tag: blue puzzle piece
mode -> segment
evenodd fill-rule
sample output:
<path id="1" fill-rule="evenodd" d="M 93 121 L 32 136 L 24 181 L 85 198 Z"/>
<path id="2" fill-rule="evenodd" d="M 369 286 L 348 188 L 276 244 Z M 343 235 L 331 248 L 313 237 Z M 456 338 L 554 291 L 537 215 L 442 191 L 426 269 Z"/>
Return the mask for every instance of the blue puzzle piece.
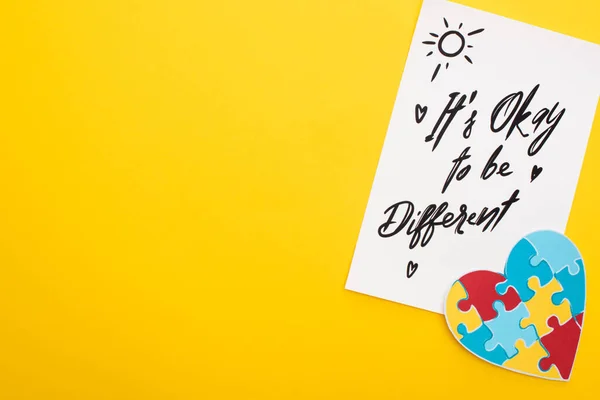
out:
<path id="1" fill-rule="evenodd" d="M 541 286 L 544 286 L 550 282 L 553 277 L 553 273 L 551 268 L 545 261 L 541 261 L 537 266 L 531 264 L 531 259 L 537 255 L 536 248 L 526 239 L 521 239 L 510 252 L 505 268 L 506 281 L 499 283 L 496 287 L 497 292 L 502 295 L 505 294 L 510 286 L 514 287 L 524 303 L 529 300 L 534 296 L 534 291 L 530 289 L 527 283 L 530 278 L 534 276 L 538 277 Z"/>
<path id="2" fill-rule="evenodd" d="M 514 310 L 506 311 L 504 304 L 500 301 L 495 301 L 493 304 L 494 309 L 498 312 L 498 317 L 484 323 L 492 333 L 492 338 L 485 343 L 485 350 L 490 351 L 498 345 L 503 348 L 509 358 L 515 356 L 518 352 L 515 346 L 517 340 L 522 339 L 527 347 L 531 346 L 538 338 L 534 325 L 530 325 L 526 328 L 521 328 L 520 321 L 524 318 L 529 317 L 529 311 L 524 303 L 520 303 Z"/>
<path id="3" fill-rule="evenodd" d="M 574 317 L 584 311 L 585 301 L 585 277 L 583 261 L 580 259 L 575 261 L 578 265 L 578 273 L 571 276 L 569 268 L 564 268 L 559 272 L 554 275 L 562 287 L 562 291 L 552 295 L 552 300 L 553 304 L 558 305 L 562 303 L 565 299 L 569 301 L 572 315 Z"/>
<path id="4" fill-rule="evenodd" d="M 508 358 L 504 350 L 499 345 L 490 351 L 486 350 L 485 342 L 492 338 L 492 333 L 489 328 L 482 324 L 479 328 L 470 333 L 467 330 L 466 326 L 461 323 L 457 327 L 458 332 L 463 338 L 459 340 L 463 345 L 473 353 L 483 359 L 498 365 L 502 365 Z"/>
<path id="5" fill-rule="evenodd" d="M 578 249 L 568 238 L 561 234 L 553 231 L 538 231 L 526 236 L 526 239 L 529 240 L 536 250 L 538 254 L 532 258 L 531 262 L 534 266 L 539 265 L 542 261 L 546 261 L 555 275 L 564 268 L 568 267 L 570 275 L 577 275 L 579 268 L 575 261 L 582 258 Z"/>

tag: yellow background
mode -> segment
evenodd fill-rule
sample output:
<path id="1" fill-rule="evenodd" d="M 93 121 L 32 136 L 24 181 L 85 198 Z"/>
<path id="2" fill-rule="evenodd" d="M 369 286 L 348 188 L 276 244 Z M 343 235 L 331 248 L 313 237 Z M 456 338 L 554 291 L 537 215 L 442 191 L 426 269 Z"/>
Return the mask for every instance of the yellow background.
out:
<path id="1" fill-rule="evenodd" d="M 442 316 L 350 292 L 343 288 L 421 1 L 417 0 L 147 0 L 49 1 L 1 0 L 0 11 L 0 399 L 254 399 L 287 398 L 309 399 L 491 398 L 535 396 L 542 398 L 589 398 L 597 396 L 600 323 L 598 226 L 600 222 L 598 179 L 600 164 L 600 117 L 596 119 L 567 232 L 580 247 L 588 267 L 588 312 L 579 354 L 570 383 L 549 382 L 515 374 L 481 362 L 454 342 Z M 600 44 L 600 3 L 594 0 L 463 0 L 466 4 Z"/>

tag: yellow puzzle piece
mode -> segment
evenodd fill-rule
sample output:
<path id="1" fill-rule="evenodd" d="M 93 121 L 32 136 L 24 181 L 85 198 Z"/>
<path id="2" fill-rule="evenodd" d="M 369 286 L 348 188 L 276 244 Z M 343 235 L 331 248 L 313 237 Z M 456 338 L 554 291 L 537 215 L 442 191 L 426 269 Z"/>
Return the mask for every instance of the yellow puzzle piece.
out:
<path id="1" fill-rule="evenodd" d="M 473 305 L 467 312 L 461 311 L 458 307 L 458 302 L 468 297 L 466 292 L 461 282 L 460 281 L 456 281 L 451 288 L 446 300 L 446 310 L 447 320 L 452 331 L 457 338 L 461 337 L 457 329 L 459 324 L 464 324 L 468 332 L 473 332 L 482 325 L 482 319 Z"/>
<path id="2" fill-rule="evenodd" d="M 530 316 L 520 321 L 521 327 L 524 328 L 531 324 L 535 326 L 539 338 L 553 331 L 547 324 L 547 319 L 554 314 L 559 320 L 561 325 L 567 322 L 571 317 L 570 306 L 567 300 L 557 306 L 553 304 L 551 298 L 553 294 L 562 291 L 563 289 L 559 282 L 554 277 L 546 286 L 540 287 L 540 282 L 537 277 L 533 277 L 528 280 L 528 285 L 535 293 L 533 297 L 525 303 L 528 310 L 529 310 Z"/>
<path id="3" fill-rule="evenodd" d="M 549 356 L 548 353 L 537 339 L 532 346 L 526 347 L 525 343 L 521 338 L 514 344 L 519 354 L 505 361 L 502 365 L 507 368 L 537 376 L 554 379 L 562 380 L 562 379 L 555 365 L 552 365 L 548 371 L 544 372 L 539 367 L 539 362 L 541 359 Z"/>

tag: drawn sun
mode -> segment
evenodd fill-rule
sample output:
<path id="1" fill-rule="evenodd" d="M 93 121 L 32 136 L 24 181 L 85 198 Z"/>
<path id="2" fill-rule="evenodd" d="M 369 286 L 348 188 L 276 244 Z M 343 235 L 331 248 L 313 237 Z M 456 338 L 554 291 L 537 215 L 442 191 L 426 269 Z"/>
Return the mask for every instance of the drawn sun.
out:
<path id="1" fill-rule="evenodd" d="M 443 19 L 446 30 L 443 34 L 430 33 L 431 36 L 437 39 L 424 41 L 423 44 L 436 46 L 438 53 L 447 58 L 453 58 L 461 55 L 462 54 L 465 60 L 471 64 L 473 64 L 472 60 L 468 55 L 464 54 L 465 48 L 473 48 L 473 46 L 467 43 L 467 38 L 480 33 L 485 30 L 482 28 L 474 30 L 465 34 L 461 30 L 464 23 L 460 23 L 457 30 L 451 30 L 445 17 Z M 431 80 L 433 82 L 437 75 L 441 67 L 442 63 L 438 63 L 433 73 Z M 427 57 L 431 56 L 434 52 L 434 50 L 427 52 Z M 445 62 L 445 68 L 448 69 L 450 62 Z"/>

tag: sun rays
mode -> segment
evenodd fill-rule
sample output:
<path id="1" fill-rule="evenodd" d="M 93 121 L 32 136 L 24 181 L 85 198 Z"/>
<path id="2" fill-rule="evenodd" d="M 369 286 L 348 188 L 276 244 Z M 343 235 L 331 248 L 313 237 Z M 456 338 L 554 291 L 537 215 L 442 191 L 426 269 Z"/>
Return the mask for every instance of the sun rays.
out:
<path id="1" fill-rule="evenodd" d="M 451 29 L 447 20 L 443 18 L 444 24 L 446 29 L 441 35 L 433 32 L 429 33 L 432 39 L 421 42 L 428 46 L 435 46 L 434 49 L 429 51 L 426 55 L 426 57 L 433 55 L 436 50 L 442 56 L 450 59 L 462 55 L 463 57 L 468 63 L 473 64 L 473 61 L 469 55 L 463 54 L 466 50 L 474 47 L 471 44 L 467 43 L 467 39 L 484 31 L 483 27 L 466 33 L 460 32 L 463 27 L 463 23 L 459 24 L 456 30 Z M 439 61 L 436 66 L 432 75 L 431 82 L 435 79 L 444 63 Z M 445 69 L 448 69 L 450 65 L 450 60 L 445 62 Z"/>

